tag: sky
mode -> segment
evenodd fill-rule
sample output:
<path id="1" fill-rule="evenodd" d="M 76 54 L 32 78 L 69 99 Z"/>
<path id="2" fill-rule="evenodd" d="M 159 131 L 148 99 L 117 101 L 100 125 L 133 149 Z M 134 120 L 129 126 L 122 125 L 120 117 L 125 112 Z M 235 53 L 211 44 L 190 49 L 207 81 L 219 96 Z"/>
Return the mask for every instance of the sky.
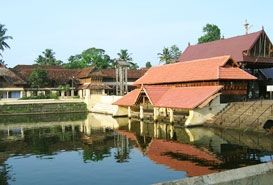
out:
<path id="1" fill-rule="evenodd" d="M 159 65 L 159 59 L 157 54 L 161 52 L 164 47 L 169 47 L 175 44 L 183 51 L 187 47 L 188 43 L 196 44 L 197 40 L 202 34 L 202 29 L 207 23 L 216 24 L 221 30 L 222 35 L 226 38 L 244 34 L 244 29 L 243 25 L 246 19 L 252 25 L 249 32 L 260 31 L 263 25 L 265 30 L 270 38 L 273 39 L 273 26 L 272 22 L 273 18 L 273 1 L 269 0 L 174 0 L 56 0 L 0 0 L 1 11 L 0 12 L 0 24 L 4 24 L 8 30 L 7 35 L 13 36 L 13 40 L 7 41 L 11 48 L 6 50 L 3 54 L 4 59 L 10 68 L 18 64 L 33 64 L 36 58 L 47 48 L 53 49 L 56 54 L 56 58 L 66 62 L 70 55 L 80 54 L 84 50 L 93 47 L 104 49 L 111 58 L 117 58 L 117 53 L 122 49 L 127 49 L 136 63 L 143 67 L 148 60 L 154 65 Z"/>

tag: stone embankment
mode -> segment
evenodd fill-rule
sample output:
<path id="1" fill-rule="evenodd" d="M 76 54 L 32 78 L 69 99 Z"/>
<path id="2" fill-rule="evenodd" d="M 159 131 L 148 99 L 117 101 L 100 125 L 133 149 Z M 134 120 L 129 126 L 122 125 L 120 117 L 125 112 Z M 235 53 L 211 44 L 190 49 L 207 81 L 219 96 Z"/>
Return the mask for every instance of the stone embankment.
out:
<path id="1" fill-rule="evenodd" d="M 266 163 L 250 166 L 227 171 L 201 176 L 192 177 L 174 181 L 159 183 L 156 185 L 210 185 L 220 185 L 241 184 L 250 184 L 257 185 L 255 184 L 263 185 L 267 185 L 272 184 L 273 180 L 273 162 L 268 162 L 270 163 Z"/>
<path id="2" fill-rule="evenodd" d="M 239 102 L 230 103 L 224 110 L 217 114 L 213 120 L 209 122 L 207 122 L 207 125 L 215 127 L 231 128 L 238 129 L 246 130 L 259 131 L 264 131 L 264 125 L 267 120 L 273 120 L 273 100 L 257 100 L 259 101 Z"/>
<path id="3" fill-rule="evenodd" d="M 83 112 L 88 112 L 87 107 L 85 103 L 81 100 L 55 100 L 48 99 L 44 100 L 18 100 L 4 101 L 0 101 L 0 115 L 12 115 L 33 114 L 37 114 L 56 113 L 62 113 Z"/>

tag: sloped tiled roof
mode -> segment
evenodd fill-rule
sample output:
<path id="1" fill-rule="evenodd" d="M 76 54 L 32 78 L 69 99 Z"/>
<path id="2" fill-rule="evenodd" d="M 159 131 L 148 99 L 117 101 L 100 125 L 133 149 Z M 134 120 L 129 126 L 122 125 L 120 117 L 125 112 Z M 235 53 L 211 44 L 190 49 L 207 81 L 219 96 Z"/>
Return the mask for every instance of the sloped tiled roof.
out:
<path id="1" fill-rule="evenodd" d="M 7 68 L 3 66 L 0 66 L 0 77 L 4 78 L 7 82 L 8 83 L 11 85 L 15 84 L 14 85 L 26 84 L 26 82 L 17 75 L 14 72 Z"/>
<path id="2" fill-rule="evenodd" d="M 225 79 L 234 79 L 255 80 L 255 77 L 240 69 L 237 67 L 225 66 L 230 60 L 235 66 L 237 63 L 233 61 L 230 56 L 221 56 L 219 57 L 215 57 L 211 58 L 194 60 L 190 61 L 182 62 L 155 67 L 150 68 L 142 77 L 135 82 L 135 85 L 146 84 L 155 84 L 174 83 L 183 82 L 204 81 Z"/>
<path id="3" fill-rule="evenodd" d="M 107 89 L 111 89 L 110 87 L 102 83 L 91 83 L 87 84 L 84 84 L 79 86 L 77 89 L 85 89 L 98 90 Z"/>
<path id="4" fill-rule="evenodd" d="M 136 89 L 124 96 L 119 100 L 113 103 L 116 105 L 125 106 L 130 106 L 135 105 L 139 96 L 141 91 L 144 90 L 149 99 L 154 107 L 174 108 L 183 109 L 193 109 L 197 107 L 209 98 L 219 92 L 222 88 L 222 86 L 206 86 L 186 87 L 182 87 L 160 86 L 148 86 L 146 85 L 140 89 Z"/>
<path id="5" fill-rule="evenodd" d="M 161 91 L 165 93 L 163 93 L 158 94 L 160 86 L 144 86 L 144 89 L 146 89 L 148 95 L 147 96 L 152 100 L 150 101 L 157 99 L 157 101 L 150 102 L 156 107 L 174 108 L 183 109 L 193 109 L 197 107 L 209 98 L 220 91 L 222 88 L 222 86 L 207 86 L 185 87 L 169 87 L 167 90 L 165 86 L 161 87 L 164 89 Z"/>
<path id="6" fill-rule="evenodd" d="M 142 69 L 128 69 L 127 74 L 128 78 L 133 79 L 137 79 L 144 75 L 147 70 L 146 68 Z M 114 78 L 112 79 L 116 78 L 116 73 L 115 69 L 102 69 L 101 71 L 104 75 L 105 78 Z"/>
<path id="7" fill-rule="evenodd" d="M 150 159 L 154 161 L 158 164 L 163 164 L 174 170 L 187 172 L 187 176 L 196 176 L 208 174 L 218 170 L 211 168 L 211 164 L 218 165 L 222 162 L 213 154 L 208 151 L 200 149 L 192 145 L 175 142 L 171 141 L 167 141 L 160 139 L 153 139 L 149 145 L 146 154 Z M 186 156 L 188 160 L 178 160 L 171 156 L 167 155 L 173 153 L 182 156 Z M 203 163 L 199 163 L 196 161 L 202 161 Z"/>
<path id="8" fill-rule="evenodd" d="M 188 46 L 182 54 L 180 55 L 179 62 L 182 62 L 192 60 L 207 58 L 226 55 L 231 55 L 232 58 L 237 61 L 243 61 L 243 51 L 246 51 L 252 48 L 252 47 L 257 40 L 264 31 L 262 30 L 257 32 L 256 32 L 245 35 L 238 36 L 230 38 L 224 39 L 219 40 L 195 45 Z"/>
<path id="9" fill-rule="evenodd" d="M 133 106 L 136 102 L 138 98 L 141 91 L 141 89 L 134 89 L 134 90 L 128 93 L 124 96 L 112 104 L 115 104 L 113 105 L 126 106 Z"/>
<path id="10" fill-rule="evenodd" d="M 80 69 L 80 71 L 77 76 L 77 78 L 85 78 L 90 76 L 88 75 L 90 75 L 93 70 L 94 72 L 94 67 L 85 67 L 87 68 Z"/>
<path id="11" fill-rule="evenodd" d="M 30 65 L 16 65 L 12 70 L 19 76 L 26 81 L 27 81 L 32 72 L 38 67 L 40 67 L 45 70 L 47 71 L 49 79 L 55 81 L 59 83 L 67 83 L 74 77 L 75 79 L 80 71 L 80 69 L 66 69 L 59 66 L 48 66 Z"/>

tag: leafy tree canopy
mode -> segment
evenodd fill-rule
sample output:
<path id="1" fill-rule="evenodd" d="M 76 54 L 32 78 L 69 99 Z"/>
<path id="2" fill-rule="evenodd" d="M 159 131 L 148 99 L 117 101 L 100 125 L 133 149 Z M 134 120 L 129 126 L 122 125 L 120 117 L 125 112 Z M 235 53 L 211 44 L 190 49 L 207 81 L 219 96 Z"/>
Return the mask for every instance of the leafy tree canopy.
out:
<path id="1" fill-rule="evenodd" d="M 177 61 L 181 53 L 180 49 L 175 45 L 172 45 L 172 46 L 168 48 L 169 47 L 164 47 L 162 51 L 162 53 L 158 53 L 159 58 L 160 62 L 166 64 L 173 63 Z"/>
<path id="2" fill-rule="evenodd" d="M 38 68 L 34 70 L 33 70 L 31 74 L 28 79 L 28 83 L 29 83 L 31 87 L 35 88 L 46 87 L 44 86 L 48 85 L 49 80 L 47 71 L 43 69 L 39 68 Z"/>
<path id="3" fill-rule="evenodd" d="M 203 27 L 203 31 L 204 35 L 199 38 L 198 39 L 198 43 L 201 44 L 199 43 L 204 43 L 213 41 L 218 40 L 221 38 L 221 32 L 217 25 L 211 24 L 207 24 L 205 25 L 207 26 Z"/>
<path id="4" fill-rule="evenodd" d="M 147 69 L 148 68 L 151 68 L 152 66 L 151 62 L 147 61 L 145 65 Z"/>
<path id="5" fill-rule="evenodd" d="M 0 51 L 2 52 L 6 49 L 4 48 L 9 48 L 11 47 L 7 44 L 6 40 L 10 39 L 14 39 L 10 36 L 8 36 L 6 35 L 7 29 L 6 30 L 5 25 L 0 24 Z M 0 55 L 1 56 L 2 56 L 1 52 Z"/>
<path id="6" fill-rule="evenodd" d="M 139 68 L 138 64 L 133 62 L 133 60 L 131 56 L 131 54 L 129 54 L 127 49 L 121 49 L 119 53 L 117 53 L 118 56 L 120 60 L 123 60 L 129 63 L 129 68 L 132 69 L 137 69 Z"/>
<path id="7" fill-rule="evenodd" d="M 61 60 L 57 60 L 55 57 L 55 51 L 54 53 L 52 49 L 45 49 L 45 52 L 44 50 L 43 55 L 39 55 L 38 57 L 35 61 L 38 65 L 42 65 L 55 66 L 59 66 L 63 63 L 62 62 Z"/>
<path id="8" fill-rule="evenodd" d="M 108 68 L 112 66 L 112 61 L 110 57 L 110 56 L 107 55 L 103 49 L 100 49 L 93 47 L 86 50 L 85 50 L 80 54 L 74 56 L 70 56 L 68 60 L 68 63 L 64 64 L 64 67 L 72 69 L 78 68 L 82 68 L 87 67 L 91 65 L 95 66 L 98 69 L 103 69 Z"/>

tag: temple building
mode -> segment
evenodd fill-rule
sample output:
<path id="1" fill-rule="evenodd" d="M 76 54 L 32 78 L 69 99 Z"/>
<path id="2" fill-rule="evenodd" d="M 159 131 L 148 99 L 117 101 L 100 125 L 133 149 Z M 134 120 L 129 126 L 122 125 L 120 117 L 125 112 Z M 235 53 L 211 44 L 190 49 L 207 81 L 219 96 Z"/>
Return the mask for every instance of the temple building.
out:
<path id="1" fill-rule="evenodd" d="M 81 69 L 67 69 L 60 66 L 41 66 L 34 64 L 36 65 L 18 65 L 13 68 L 7 68 L 4 66 L 0 66 L 0 99 L 18 99 L 27 96 L 42 94 L 54 93 L 64 98 L 65 97 L 78 96 L 82 98 L 88 97 L 92 94 L 101 95 L 116 95 L 116 85 L 117 87 L 115 69 L 97 69 L 91 66 Z M 40 67 L 47 72 L 48 81 L 46 87 L 31 87 L 28 80 L 33 71 L 38 68 Z M 128 88 L 128 92 L 134 89 L 133 83 L 144 74 L 148 70 L 144 69 L 128 69 L 128 83 L 127 81 Z"/>
<path id="2" fill-rule="evenodd" d="M 26 84 L 27 83 L 23 80 L 12 71 L 8 69 L 4 66 L 0 64 L 0 99 L 5 98 L 3 99 L 10 98 L 18 98 L 16 99 L 23 97 L 23 91 Z"/>
<path id="3" fill-rule="evenodd" d="M 260 31 L 244 35 L 213 41 L 211 42 L 193 45 L 189 45 L 181 55 L 178 62 L 183 62 L 191 60 L 202 59 L 226 55 L 230 55 L 239 65 L 240 68 L 259 78 L 255 82 L 249 83 L 248 92 L 248 98 L 258 98 L 262 96 L 265 98 L 266 96 L 266 86 L 273 83 L 267 80 L 273 75 L 273 46 L 271 42 L 264 29 L 260 30 Z"/>
<path id="4" fill-rule="evenodd" d="M 131 116 L 131 110 L 139 111 L 140 117 L 142 120 L 144 116 L 144 109 L 148 111 L 153 110 L 154 120 L 157 120 L 159 115 L 162 110 L 169 116 L 171 122 L 174 122 L 174 112 L 180 113 L 185 113 L 186 121 L 185 119 L 185 124 L 202 124 L 205 120 L 209 119 L 220 111 L 225 107 L 225 102 L 233 100 L 242 100 L 247 94 L 247 88 L 248 82 L 256 80 L 256 77 L 239 68 L 239 64 L 231 58 L 228 54 L 227 56 L 214 57 L 210 58 L 187 61 L 150 68 L 143 76 L 134 83 L 138 88 L 129 93 L 119 100 L 114 103 L 116 105 L 128 107 L 128 115 Z"/>

